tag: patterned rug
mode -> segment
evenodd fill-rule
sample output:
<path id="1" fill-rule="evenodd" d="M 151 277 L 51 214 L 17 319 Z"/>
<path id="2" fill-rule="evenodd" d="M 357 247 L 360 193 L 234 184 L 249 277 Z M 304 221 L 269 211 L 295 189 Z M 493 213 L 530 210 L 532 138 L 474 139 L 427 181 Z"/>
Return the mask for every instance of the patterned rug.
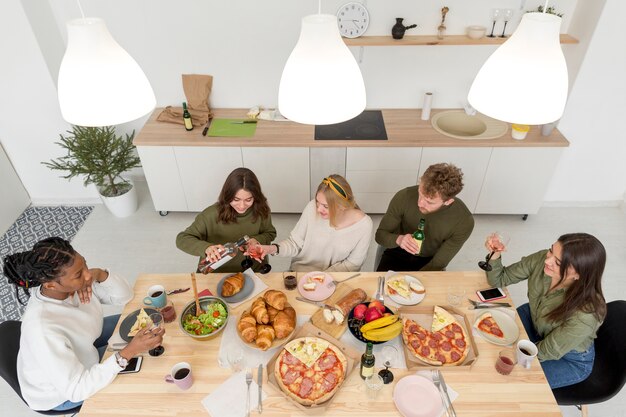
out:
<path id="1" fill-rule="evenodd" d="M 25 307 L 17 300 L 15 286 L 10 284 L 2 272 L 3 268 L 3 263 L 1 259 L 7 255 L 28 250 L 39 240 L 53 236 L 58 236 L 71 241 L 94 208 L 89 206 L 75 207 L 30 207 L 25 210 L 16 221 L 0 239 L 0 323 L 9 320 L 19 320 Z M 20 290 L 22 301 L 26 302 L 23 292 Z"/>

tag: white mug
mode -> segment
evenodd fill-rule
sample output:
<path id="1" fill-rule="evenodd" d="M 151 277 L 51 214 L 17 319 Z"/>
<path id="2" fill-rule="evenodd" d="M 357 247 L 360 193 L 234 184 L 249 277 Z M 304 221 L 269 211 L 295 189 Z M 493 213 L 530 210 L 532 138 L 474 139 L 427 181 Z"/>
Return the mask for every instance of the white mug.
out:
<path id="1" fill-rule="evenodd" d="M 523 339 L 517 343 L 517 356 L 518 362 L 523 368 L 529 369 L 533 360 L 538 354 L 538 350 L 535 344 L 529 340 Z"/>

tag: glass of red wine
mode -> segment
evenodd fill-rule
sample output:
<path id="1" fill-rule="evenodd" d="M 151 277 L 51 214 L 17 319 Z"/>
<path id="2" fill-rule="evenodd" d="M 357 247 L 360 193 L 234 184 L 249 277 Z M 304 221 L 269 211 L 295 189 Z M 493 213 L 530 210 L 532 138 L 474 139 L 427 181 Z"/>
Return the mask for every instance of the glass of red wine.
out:
<path id="1" fill-rule="evenodd" d="M 149 316 L 152 322 L 151 331 L 158 328 L 162 327 L 163 323 L 163 317 L 161 313 L 154 313 Z M 160 345 L 148 351 L 150 356 L 159 356 L 164 353 L 165 349 L 162 345 Z"/>
<path id="2" fill-rule="evenodd" d="M 246 257 L 241 263 L 242 268 L 245 270 L 252 267 L 255 261 L 256 261 L 262 264 L 258 272 L 262 274 L 265 274 L 271 271 L 271 265 L 267 263 L 264 263 L 263 252 L 261 245 L 248 245 Z"/>
<path id="3" fill-rule="evenodd" d="M 486 271 L 491 271 L 492 267 L 489 262 L 495 253 L 504 251 L 509 242 L 510 238 L 507 236 L 499 232 L 493 232 L 487 239 L 488 245 L 491 249 L 490 253 L 486 256 L 485 260 L 478 263 L 478 266 L 482 269 Z"/>

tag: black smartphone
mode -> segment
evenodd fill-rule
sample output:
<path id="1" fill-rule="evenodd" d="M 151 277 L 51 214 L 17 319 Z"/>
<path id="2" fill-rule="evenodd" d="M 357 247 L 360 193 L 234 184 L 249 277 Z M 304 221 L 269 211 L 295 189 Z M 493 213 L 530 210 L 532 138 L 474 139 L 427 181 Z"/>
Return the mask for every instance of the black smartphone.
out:
<path id="1" fill-rule="evenodd" d="M 501 288 L 490 288 L 488 289 L 476 291 L 478 296 L 481 301 L 486 302 L 492 301 L 504 298 L 507 296 Z"/>
<path id="2" fill-rule="evenodd" d="M 134 373 L 139 372 L 139 371 L 141 367 L 143 357 L 142 356 L 138 356 L 130 359 L 127 365 L 123 370 L 119 372 L 119 374 Z"/>

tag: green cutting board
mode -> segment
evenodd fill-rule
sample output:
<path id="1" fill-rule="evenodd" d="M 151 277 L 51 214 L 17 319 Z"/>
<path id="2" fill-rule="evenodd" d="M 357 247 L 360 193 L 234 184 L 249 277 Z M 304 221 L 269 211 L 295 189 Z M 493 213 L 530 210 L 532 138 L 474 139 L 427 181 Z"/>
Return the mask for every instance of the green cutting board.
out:
<path id="1" fill-rule="evenodd" d="M 252 137 L 255 133 L 257 125 L 256 123 L 233 123 L 242 121 L 246 119 L 224 119 L 214 118 L 210 125 L 207 135 L 213 137 Z"/>

